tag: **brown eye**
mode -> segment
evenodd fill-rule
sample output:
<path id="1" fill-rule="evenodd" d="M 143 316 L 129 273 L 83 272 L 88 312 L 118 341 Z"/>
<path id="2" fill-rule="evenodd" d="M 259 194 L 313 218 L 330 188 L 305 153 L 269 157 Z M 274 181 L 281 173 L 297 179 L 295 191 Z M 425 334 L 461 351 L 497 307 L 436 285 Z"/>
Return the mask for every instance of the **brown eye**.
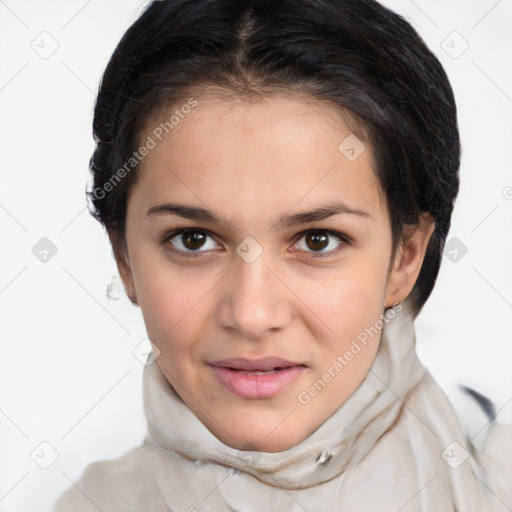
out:
<path id="1" fill-rule="evenodd" d="M 201 248 L 205 241 L 206 237 L 203 233 L 197 232 L 189 232 L 181 235 L 181 239 L 184 246 L 188 249 L 192 250 L 196 250 Z"/>
<path id="2" fill-rule="evenodd" d="M 309 247 L 315 251 L 320 251 L 327 247 L 329 242 L 329 237 L 324 234 L 318 233 L 308 233 L 306 236 L 306 242 Z"/>
<path id="3" fill-rule="evenodd" d="M 326 230 L 317 230 L 303 233 L 301 237 L 295 245 L 302 251 L 318 256 L 328 256 L 336 253 L 351 242 L 348 237 L 339 232 Z"/>
<path id="4" fill-rule="evenodd" d="M 198 255 L 210 249 L 218 249 L 218 246 L 213 239 L 207 232 L 200 230 L 182 228 L 171 233 L 166 236 L 163 241 L 165 245 L 177 253 L 180 253 L 185 256 Z"/>

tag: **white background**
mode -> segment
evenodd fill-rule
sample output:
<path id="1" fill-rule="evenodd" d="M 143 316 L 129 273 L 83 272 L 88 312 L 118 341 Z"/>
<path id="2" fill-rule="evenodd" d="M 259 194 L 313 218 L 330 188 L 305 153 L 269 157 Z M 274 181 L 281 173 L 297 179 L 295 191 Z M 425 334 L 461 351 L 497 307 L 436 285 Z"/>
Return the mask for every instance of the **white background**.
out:
<path id="1" fill-rule="evenodd" d="M 0 271 L 0 511 L 49 511 L 56 497 L 77 478 L 90 461 L 118 457 L 142 441 L 145 431 L 141 392 L 142 365 L 131 352 L 146 336 L 141 314 L 122 293 L 118 301 L 106 298 L 106 286 L 117 271 L 104 231 L 87 212 L 84 192 L 89 179 L 88 162 L 92 152 L 92 111 L 99 80 L 112 51 L 145 2 L 112 0 L 0 0 L 0 224 L 1 228 Z M 456 263 L 445 257 L 436 289 L 417 321 L 418 352 L 424 362 L 459 408 L 456 383 L 468 384 L 491 398 L 501 410 L 498 421 L 512 421 L 511 323 L 512 301 L 512 122 L 512 0 L 386 0 L 385 4 L 407 17 L 442 62 L 453 84 L 458 105 L 463 151 L 460 191 L 448 240 L 455 236 L 469 249 Z M 47 263 L 40 262 L 31 249 L 42 237 L 48 237 L 59 250 Z M 44 60 L 30 47 L 44 46 L 47 51 L 58 44 L 56 51 Z M 43 465 L 59 454 L 49 469 L 42 469 L 30 456 Z"/>

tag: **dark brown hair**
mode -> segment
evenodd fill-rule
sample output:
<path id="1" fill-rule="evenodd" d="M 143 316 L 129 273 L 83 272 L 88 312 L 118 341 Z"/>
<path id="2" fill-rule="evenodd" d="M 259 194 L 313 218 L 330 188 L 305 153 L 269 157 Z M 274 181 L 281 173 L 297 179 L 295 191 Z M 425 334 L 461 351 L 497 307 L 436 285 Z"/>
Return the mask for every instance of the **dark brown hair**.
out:
<path id="1" fill-rule="evenodd" d="M 125 243 L 125 220 L 129 191 L 136 181 L 138 166 L 125 167 L 140 143 L 141 130 L 154 112 L 168 103 L 177 104 L 189 96 L 191 88 L 216 86 L 240 98 L 262 97 L 278 91 L 293 92 L 327 102 L 353 116 L 373 149 L 378 179 L 387 199 L 392 228 L 394 250 L 401 243 L 404 225 L 417 223 L 422 212 L 429 213 L 435 221 L 435 230 L 430 240 L 420 274 L 412 293 L 416 315 L 431 293 L 439 270 L 444 245 L 459 184 L 460 146 L 454 98 L 449 81 L 440 63 L 409 23 L 374 0 L 162 0 L 153 2 L 128 30 L 115 50 L 105 71 L 97 99 L 94 118 L 95 150 L 90 162 L 94 183 L 87 193 L 92 203 L 92 214 L 114 235 L 116 255 Z"/>

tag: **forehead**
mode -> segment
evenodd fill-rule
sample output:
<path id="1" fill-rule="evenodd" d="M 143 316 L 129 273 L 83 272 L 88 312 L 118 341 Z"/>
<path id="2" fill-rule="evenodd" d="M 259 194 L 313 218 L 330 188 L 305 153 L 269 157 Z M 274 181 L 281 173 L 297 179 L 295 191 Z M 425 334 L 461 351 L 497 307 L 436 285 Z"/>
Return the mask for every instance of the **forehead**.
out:
<path id="1" fill-rule="evenodd" d="M 209 205 L 229 215 L 248 216 L 255 212 L 283 211 L 300 204 L 301 209 L 308 206 L 341 200 L 350 207 L 378 212 L 382 208 L 380 189 L 373 166 L 373 153 L 368 143 L 354 133 L 354 123 L 331 105 L 308 97 L 289 97 L 279 94 L 255 100 L 246 100 L 227 98 L 214 94 L 200 94 L 189 97 L 196 103 L 193 108 L 180 108 L 180 103 L 161 111 L 149 121 L 141 140 L 151 137 L 155 144 L 142 162 L 140 178 L 137 183 L 138 195 L 150 206 L 178 198 Z M 193 103 L 184 99 L 182 106 Z"/>

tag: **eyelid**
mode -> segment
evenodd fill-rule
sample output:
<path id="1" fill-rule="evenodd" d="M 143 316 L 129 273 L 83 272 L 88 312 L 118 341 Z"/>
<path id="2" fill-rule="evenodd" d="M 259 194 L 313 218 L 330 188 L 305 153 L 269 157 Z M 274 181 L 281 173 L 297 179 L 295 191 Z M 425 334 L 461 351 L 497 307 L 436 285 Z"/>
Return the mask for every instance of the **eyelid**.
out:
<path id="1" fill-rule="evenodd" d="M 169 251 L 170 250 L 186 257 L 193 257 L 198 256 L 202 253 L 206 253 L 209 251 L 196 250 L 198 251 L 184 251 L 180 249 L 177 249 L 170 244 L 170 241 L 174 238 L 182 234 L 190 232 L 200 232 L 213 239 L 218 245 L 217 236 L 207 229 L 196 227 L 177 227 L 177 228 L 165 234 L 162 238 L 161 242 L 165 245 L 169 245 Z M 341 243 L 341 246 L 352 244 L 352 239 L 344 233 L 335 230 L 322 228 L 310 228 L 295 235 L 293 245 L 306 235 L 312 233 L 323 233 L 339 239 Z M 314 257 L 321 257 L 336 254 L 341 249 L 338 248 L 324 252 L 306 251 L 305 252 L 311 255 Z"/>
<path id="2" fill-rule="evenodd" d="M 202 233 L 211 238 L 218 244 L 219 244 L 214 234 L 208 230 L 203 228 L 193 227 L 178 227 L 171 231 L 166 233 L 162 238 L 161 243 L 168 249 L 173 252 L 181 255 L 187 257 L 193 257 L 198 256 L 209 251 L 202 250 L 192 251 L 184 251 L 180 249 L 173 247 L 170 241 L 176 237 L 183 234 L 190 232 L 197 232 Z"/>
<path id="3" fill-rule="evenodd" d="M 298 239 L 301 237 L 310 233 L 325 233 L 338 238 L 348 243 L 351 243 L 351 238 L 344 233 L 339 231 L 327 228 L 309 228 L 297 234 L 296 237 Z"/>
<path id="4" fill-rule="evenodd" d="M 305 251 L 308 256 L 305 257 L 324 257 L 331 256 L 338 253 L 345 245 L 349 245 L 352 243 L 352 239 L 344 233 L 335 230 L 324 228 L 310 228 L 296 235 L 294 245 L 303 237 L 308 234 L 313 233 L 321 233 L 326 234 L 331 237 L 338 238 L 341 242 L 338 248 L 323 252 Z"/>

